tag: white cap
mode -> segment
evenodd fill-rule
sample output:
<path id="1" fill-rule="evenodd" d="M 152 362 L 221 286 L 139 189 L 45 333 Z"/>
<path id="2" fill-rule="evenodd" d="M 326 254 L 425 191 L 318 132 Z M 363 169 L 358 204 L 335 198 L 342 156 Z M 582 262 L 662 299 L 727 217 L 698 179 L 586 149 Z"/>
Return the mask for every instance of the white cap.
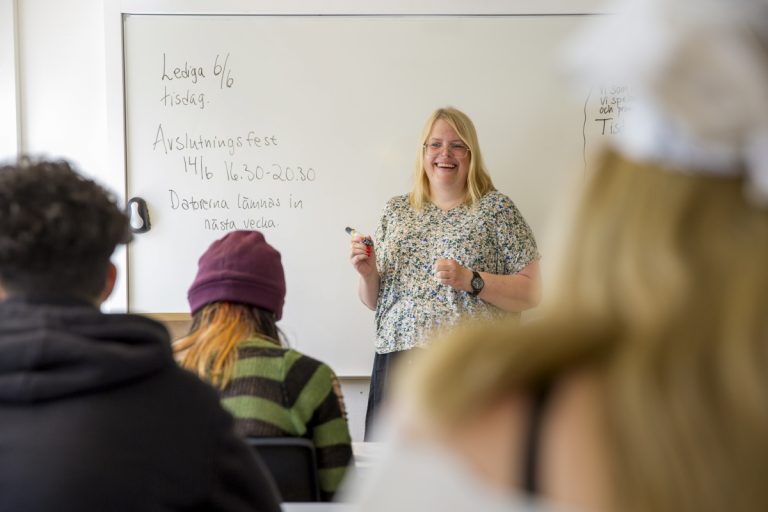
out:
<path id="1" fill-rule="evenodd" d="M 619 151 L 636 160 L 655 162 L 671 168 L 717 175 L 734 175 L 746 167 L 749 198 L 768 206 L 768 0 L 621 0 L 617 14 L 599 17 L 567 50 L 568 67 L 581 81 L 593 86 L 608 84 L 628 85 L 633 92 L 633 101 L 622 136 L 612 138 Z"/>

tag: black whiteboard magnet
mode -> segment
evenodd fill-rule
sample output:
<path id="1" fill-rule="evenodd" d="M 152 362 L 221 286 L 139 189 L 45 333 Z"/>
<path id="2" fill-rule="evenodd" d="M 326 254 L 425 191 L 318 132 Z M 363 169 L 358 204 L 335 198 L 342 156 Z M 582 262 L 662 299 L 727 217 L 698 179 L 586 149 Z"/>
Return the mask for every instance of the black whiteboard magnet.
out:
<path id="1" fill-rule="evenodd" d="M 132 197 L 127 203 L 126 210 L 129 218 L 130 228 L 133 233 L 145 233 L 151 229 L 151 224 L 147 205 L 144 199 L 137 197 Z"/>

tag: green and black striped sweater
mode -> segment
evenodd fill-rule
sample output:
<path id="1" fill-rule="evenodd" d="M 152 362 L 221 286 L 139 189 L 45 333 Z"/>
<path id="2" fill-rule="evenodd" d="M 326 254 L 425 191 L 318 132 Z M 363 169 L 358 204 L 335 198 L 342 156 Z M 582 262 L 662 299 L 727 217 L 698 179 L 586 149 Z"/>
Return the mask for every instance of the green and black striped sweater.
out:
<path id="1" fill-rule="evenodd" d="M 330 500 L 342 481 L 352 458 L 351 441 L 341 394 L 336 376 L 329 366 L 292 349 L 279 347 L 272 342 L 260 339 L 252 339 L 243 343 L 239 348 L 232 381 L 221 393 L 223 406 L 235 416 L 235 428 L 242 436 L 267 437 L 291 436 L 308 438 L 313 441 L 316 451 L 321 491 L 324 499 Z"/>

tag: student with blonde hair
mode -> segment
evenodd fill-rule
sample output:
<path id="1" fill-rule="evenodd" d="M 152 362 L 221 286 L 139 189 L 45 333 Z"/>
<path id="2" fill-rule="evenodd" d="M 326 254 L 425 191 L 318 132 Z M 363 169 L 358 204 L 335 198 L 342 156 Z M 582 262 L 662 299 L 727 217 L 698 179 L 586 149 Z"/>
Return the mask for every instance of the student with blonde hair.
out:
<path id="1" fill-rule="evenodd" d="M 703 512 L 768 510 L 768 489 L 764 483 L 768 459 L 768 252 L 768 58 L 768 3 L 762 0 L 739 3 L 740 11 L 722 1 L 691 2 L 639 3 L 624 17 L 608 21 L 593 39 L 604 42 L 628 30 L 625 21 L 655 28 L 650 39 L 662 42 L 651 56 L 629 44 L 615 55 L 645 68 L 644 75 L 634 75 L 639 92 L 630 121 L 638 123 L 617 148 L 605 153 L 590 178 L 575 216 L 554 305 L 543 320 L 527 327 L 492 324 L 462 328 L 434 346 L 400 383 L 395 414 L 401 457 L 383 469 L 380 481 L 363 493 L 366 510 L 416 510 L 408 504 L 426 500 L 445 504 L 444 510 L 509 510 L 511 502 L 527 495 L 568 510 L 607 512 Z M 414 483 L 414 468 L 432 477 Z M 379 490 L 396 485 L 401 492 L 397 497 Z M 599 50 L 590 57 L 600 62 Z"/>
<path id="2" fill-rule="evenodd" d="M 376 345 L 366 421 L 366 439 L 370 440 L 372 419 L 383 399 L 390 369 L 396 360 L 409 358 L 411 349 L 422 346 L 437 330 L 449 327 L 465 317 L 499 318 L 505 314 L 519 316 L 520 312 L 537 305 L 539 292 L 539 255 L 532 231 L 510 198 L 495 190 L 481 154 L 476 129 L 468 116 L 454 107 L 437 109 L 426 122 L 418 147 L 413 187 L 410 194 L 394 197 L 387 202 L 372 242 L 357 234 L 352 238 L 350 260 L 359 275 L 359 295 L 365 305 L 376 312 Z"/>

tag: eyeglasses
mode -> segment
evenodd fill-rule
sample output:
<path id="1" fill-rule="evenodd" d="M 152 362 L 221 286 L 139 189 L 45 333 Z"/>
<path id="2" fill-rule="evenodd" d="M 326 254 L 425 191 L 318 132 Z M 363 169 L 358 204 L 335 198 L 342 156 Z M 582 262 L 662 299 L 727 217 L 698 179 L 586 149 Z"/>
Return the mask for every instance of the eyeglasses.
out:
<path id="1" fill-rule="evenodd" d="M 452 142 L 447 144 L 447 150 L 457 158 L 462 158 L 466 157 L 470 150 L 466 145 L 458 142 Z M 444 145 L 442 142 L 434 141 L 433 142 L 425 143 L 423 147 L 429 155 L 434 155 L 443 151 Z"/>

